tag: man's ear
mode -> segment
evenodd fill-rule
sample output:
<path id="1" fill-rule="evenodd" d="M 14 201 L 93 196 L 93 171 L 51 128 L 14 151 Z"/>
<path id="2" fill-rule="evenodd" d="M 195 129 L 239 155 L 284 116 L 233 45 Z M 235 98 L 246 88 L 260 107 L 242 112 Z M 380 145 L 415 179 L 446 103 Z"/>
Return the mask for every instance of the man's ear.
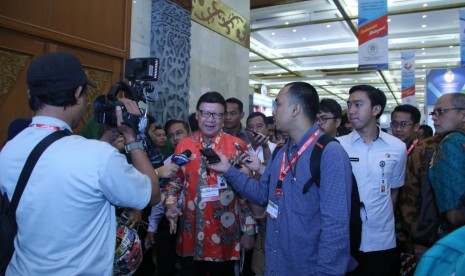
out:
<path id="1" fill-rule="evenodd" d="M 241 120 L 244 118 L 245 114 L 244 112 L 241 112 Z"/>
<path id="2" fill-rule="evenodd" d="M 80 98 L 82 98 L 82 94 L 81 92 L 83 88 L 83 86 L 78 86 L 75 91 L 75 97 L 77 102 L 79 103 Z"/>
<path id="3" fill-rule="evenodd" d="M 300 104 L 296 103 L 291 106 L 292 111 L 291 115 L 295 117 L 296 116 L 301 112 L 301 108 Z"/>
<path id="4" fill-rule="evenodd" d="M 381 106 L 379 105 L 375 105 L 374 107 L 373 105 L 372 112 L 373 110 L 373 115 L 376 116 L 381 112 Z"/>

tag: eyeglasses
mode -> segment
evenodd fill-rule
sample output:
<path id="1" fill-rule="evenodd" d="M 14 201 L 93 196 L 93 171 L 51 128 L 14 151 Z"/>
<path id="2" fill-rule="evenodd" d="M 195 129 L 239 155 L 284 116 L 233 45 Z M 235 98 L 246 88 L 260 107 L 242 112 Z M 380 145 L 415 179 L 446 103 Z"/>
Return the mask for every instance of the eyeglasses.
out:
<path id="1" fill-rule="evenodd" d="M 199 108 L 198 112 L 199 111 L 201 116 L 205 118 L 209 118 L 211 116 L 215 119 L 220 119 L 222 118 L 224 114 L 222 113 L 214 113 L 206 111 L 200 110 Z"/>
<path id="2" fill-rule="evenodd" d="M 339 119 L 336 117 L 317 117 L 317 123 L 324 124 L 326 123 L 328 119 Z"/>
<path id="3" fill-rule="evenodd" d="M 413 123 L 409 123 L 405 121 L 398 122 L 396 121 L 392 121 L 390 124 L 391 128 L 396 128 L 400 126 L 403 130 L 404 129 L 412 125 L 413 125 Z"/>
<path id="4" fill-rule="evenodd" d="M 451 110 L 465 110 L 465 108 L 450 108 L 446 109 L 438 109 L 434 110 L 431 112 L 429 114 L 431 118 L 435 117 L 438 118 L 444 113 Z"/>

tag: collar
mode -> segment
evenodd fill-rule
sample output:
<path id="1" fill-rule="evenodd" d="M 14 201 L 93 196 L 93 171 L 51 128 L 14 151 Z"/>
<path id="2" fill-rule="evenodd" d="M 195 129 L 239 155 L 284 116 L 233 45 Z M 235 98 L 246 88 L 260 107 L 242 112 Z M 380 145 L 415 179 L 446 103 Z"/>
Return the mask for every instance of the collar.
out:
<path id="1" fill-rule="evenodd" d="M 299 150 L 303 145 L 309 138 L 312 135 L 320 128 L 318 126 L 315 122 L 312 126 L 294 146 L 291 145 L 291 139 L 287 139 L 285 143 L 285 146 L 289 148 L 295 147 L 296 146 Z"/>
<path id="2" fill-rule="evenodd" d="M 379 126 L 377 126 L 377 137 L 372 141 L 375 142 L 379 140 L 385 142 L 386 136 L 388 134 L 381 130 Z M 363 142 L 364 144 L 364 142 L 359 133 L 354 129 L 349 135 L 351 135 L 351 144 L 353 144 L 359 140 Z"/>
<path id="3" fill-rule="evenodd" d="M 61 130 L 68 129 L 72 134 L 72 130 L 71 128 L 68 124 L 63 121 L 59 119 L 54 117 L 44 116 L 34 116 L 32 119 L 31 125 L 32 124 L 42 124 L 46 125 L 59 127 Z"/>
<path id="4" fill-rule="evenodd" d="M 199 142 L 198 144 L 199 148 L 207 147 L 214 148 L 219 144 L 224 133 L 221 129 L 211 140 L 210 144 L 206 145 L 205 143 L 204 145 L 204 140 L 200 131 L 194 134 L 195 135 L 196 135 Z"/>

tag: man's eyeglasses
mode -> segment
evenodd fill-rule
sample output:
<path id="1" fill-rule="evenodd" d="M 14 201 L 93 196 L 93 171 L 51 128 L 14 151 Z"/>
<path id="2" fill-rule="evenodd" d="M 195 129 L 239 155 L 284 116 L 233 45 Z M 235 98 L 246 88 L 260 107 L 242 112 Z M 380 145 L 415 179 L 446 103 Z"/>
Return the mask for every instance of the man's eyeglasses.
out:
<path id="1" fill-rule="evenodd" d="M 438 118 L 444 113 L 451 110 L 465 110 L 465 108 L 449 108 L 445 109 L 438 109 L 434 110 L 431 112 L 429 114 L 431 118 L 435 117 Z"/>
<path id="2" fill-rule="evenodd" d="M 205 118 L 209 118 L 211 116 L 215 119 L 220 119 L 222 118 L 224 114 L 222 113 L 214 113 L 206 111 L 200 110 L 199 108 L 198 112 L 199 111 L 201 116 Z"/>
<path id="3" fill-rule="evenodd" d="M 398 122 L 396 121 L 392 121 L 390 124 L 391 128 L 396 128 L 400 126 L 403 130 L 404 129 L 412 125 L 413 125 L 413 123 L 409 123 L 405 121 Z"/>
<path id="4" fill-rule="evenodd" d="M 336 117 L 317 117 L 317 123 L 324 124 L 326 123 L 328 119 L 339 119 Z"/>

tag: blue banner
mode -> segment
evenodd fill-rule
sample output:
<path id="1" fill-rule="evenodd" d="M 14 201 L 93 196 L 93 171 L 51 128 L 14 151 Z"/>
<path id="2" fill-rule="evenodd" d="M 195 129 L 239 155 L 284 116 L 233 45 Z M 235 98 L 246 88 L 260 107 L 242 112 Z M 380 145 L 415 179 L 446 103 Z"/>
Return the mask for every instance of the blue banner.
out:
<path id="1" fill-rule="evenodd" d="M 465 68 L 453 68 L 451 69 L 432 69 L 427 72 L 426 81 L 426 101 L 428 106 L 434 105 L 438 98 L 444 94 L 461 92 L 459 93 L 465 93 Z"/>
<path id="2" fill-rule="evenodd" d="M 359 0 L 358 26 L 359 54 L 359 70 L 373 70 L 388 69 L 388 38 L 387 5 L 387 0 Z"/>
<path id="3" fill-rule="evenodd" d="M 402 79 L 402 104 L 416 105 L 415 90 L 415 51 L 405 51 L 401 52 L 401 61 L 402 67 L 401 71 Z"/>
<path id="4" fill-rule="evenodd" d="M 461 62 L 461 67 L 465 67 L 465 10 L 461 10 L 459 11 L 460 17 L 459 15 L 460 21 L 460 44 Z"/>

